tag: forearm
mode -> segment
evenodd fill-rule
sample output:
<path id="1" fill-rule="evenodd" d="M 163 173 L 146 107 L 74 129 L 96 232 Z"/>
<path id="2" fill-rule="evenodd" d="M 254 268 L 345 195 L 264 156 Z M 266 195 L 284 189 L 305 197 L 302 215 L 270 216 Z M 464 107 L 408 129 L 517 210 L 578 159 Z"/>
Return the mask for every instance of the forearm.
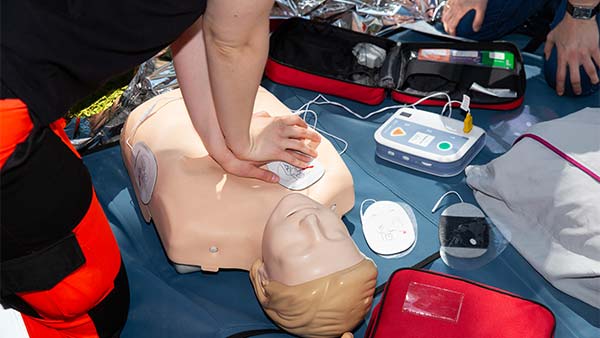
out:
<path id="1" fill-rule="evenodd" d="M 217 119 L 228 147 L 236 154 L 243 154 L 251 148 L 249 130 L 255 97 L 262 75 L 268 51 L 268 15 L 273 3 L 272 0 L 249 1 L 245 0 L 214 0 L 208 2 L 204 25 L 204 37 L 206 45 L 208 68 Z"/>
<path id="2" fill-rule="evenodd" d="M 177 39 L 171 46 L 176 73 L 180 87 L 192 124 L 202 140 L 205 147 L 209 153 L 214 156 L 226 150 L 226 144 L 217 119 L 208 75 L 205 46 L 202 31 L 202 18 L 200 18 Z"/>

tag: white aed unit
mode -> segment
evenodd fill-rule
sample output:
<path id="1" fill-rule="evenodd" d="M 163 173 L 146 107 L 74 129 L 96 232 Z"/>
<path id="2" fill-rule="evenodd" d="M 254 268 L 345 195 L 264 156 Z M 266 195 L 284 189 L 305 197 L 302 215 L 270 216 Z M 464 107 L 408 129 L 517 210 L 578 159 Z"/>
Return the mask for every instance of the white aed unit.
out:
<path id="1" fill-rule="evenodd" d="M 463 122 L 438 114 L 412 108 L 402 108 L 397 111 L 385 122 L 378 128 L 374 135 L 377 144 L 376 151 L 377 156 L 383 159 L 415 170 L 442 177 L 450 177 L 460 174 L 485 145 L 485 131 L 475 125 L 468 134 L 463 131 Z"/>

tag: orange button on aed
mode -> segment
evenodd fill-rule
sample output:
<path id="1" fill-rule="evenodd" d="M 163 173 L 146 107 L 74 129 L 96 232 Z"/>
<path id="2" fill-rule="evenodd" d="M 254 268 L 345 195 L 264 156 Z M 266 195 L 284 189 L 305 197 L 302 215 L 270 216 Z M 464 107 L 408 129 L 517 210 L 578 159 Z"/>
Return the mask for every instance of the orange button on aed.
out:
<path id="1" fill-rule="evenodd" d="M 394 129 L 393 130 L 391 134 L 393 136 L 402 136 L 406 135 L 405 131 L 402 128 L 398 127 Z"/>

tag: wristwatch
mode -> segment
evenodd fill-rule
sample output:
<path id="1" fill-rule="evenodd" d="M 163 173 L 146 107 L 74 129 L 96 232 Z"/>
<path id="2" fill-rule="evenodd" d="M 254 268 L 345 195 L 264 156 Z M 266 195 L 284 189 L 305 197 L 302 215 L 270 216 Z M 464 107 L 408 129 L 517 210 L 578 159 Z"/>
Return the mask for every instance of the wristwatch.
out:
<path id="1" fill-rule="evenodd" d="M 574 19 L 578 19 L 587 20 L 592 19 L 600 10 L 600 3 L 594 7 L 590 8 L 591 7 L 585 7 L 574 5 L 567 1 L 567 6 L 566 10 Z"/>

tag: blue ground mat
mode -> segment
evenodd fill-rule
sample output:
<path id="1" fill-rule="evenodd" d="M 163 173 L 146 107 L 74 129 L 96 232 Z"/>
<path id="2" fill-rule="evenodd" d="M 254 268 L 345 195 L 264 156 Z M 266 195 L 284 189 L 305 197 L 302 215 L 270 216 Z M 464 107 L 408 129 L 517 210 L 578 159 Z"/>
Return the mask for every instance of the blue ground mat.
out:
<path id="1" fill-rule="evenodd" d="M 97 194 L 106 212 L 118 241 L 129 276 L 131 293 L 131 307 L 122 338 L 155 337 L 225 337 L 239 331 L 275 327 L 262 311 L 254 294 L 246 271 L 222 271 L 215 274 L 198 272 L 185 275 L 178 274 L 169 263 L 153 225 L 144 223 L 137 207 L 131 185 L 118 146 L 87 155 L 84 160 L 92 175 Z M 395 269 L 410 266 L 439 249 L 437 226 L 439 211 L 433 215 L 430 210 L 439 197 L 448 190 L 457 190 L 467 202 L 475 203 L 471 190 L 466 186 L 464 174 L 450 178 L 441 178 L 423 174 L 376 159 L 373 134 L 378 127 L 392 113 L 382 114 L 366 121 L 358 120 L 335 106 L 314 107 L 319 115 L 319 127 L 349 141 L 349 148 L 342 157 L 353 175 L 356 194 L 356 205 L 343 219 L 359 248 L 376 262 L 379 272 L 378 283 L 384 282 Z M 544 304 L 554 312 L 557 322 L 555 337 L 598 337 L 600 332 L 600 311 L 557 290 L 541 277 L 510 245 L 500 256 L 482 268 L 469 271 L 456 271 L 449 268 L 440 260 L 433 263 L 432 269 L 492 285 Z M 514 111 L 504 112 L 477 110 L 473 112 L 475 124 L 487 130 L 489 143 L 474 160 L 475 164 L 485 164 L 508 149 L 515 136 L 510 133 L 524 124 L 547 120 L 566 115 L 587 106 L 600 106 L 600 97 L 572 98 L 558 97 L 546 84 L 541 72 L 542 58 L 535 55 L 525 55 L 528 79 L 524 105 Z M 418 243 L 410 254 L 401 258 L 385 259 L 375 255 L 368 247 L 362 234 L 359 210 L 360 203 L 367 198 L 405 202 L 413 208 L 418 222 Z M 266 80 L 262 84 L 290 108 L 296 108 L 315 97 L 317 93 L 279 85 Z M 338 98 L 328 97 L 348 106 L 361 115 L 385 106 L 398 104 L 388 99 L 377 108 Z M 366 328 L 366 321 L 354 333 L 361 338 Z"/>

